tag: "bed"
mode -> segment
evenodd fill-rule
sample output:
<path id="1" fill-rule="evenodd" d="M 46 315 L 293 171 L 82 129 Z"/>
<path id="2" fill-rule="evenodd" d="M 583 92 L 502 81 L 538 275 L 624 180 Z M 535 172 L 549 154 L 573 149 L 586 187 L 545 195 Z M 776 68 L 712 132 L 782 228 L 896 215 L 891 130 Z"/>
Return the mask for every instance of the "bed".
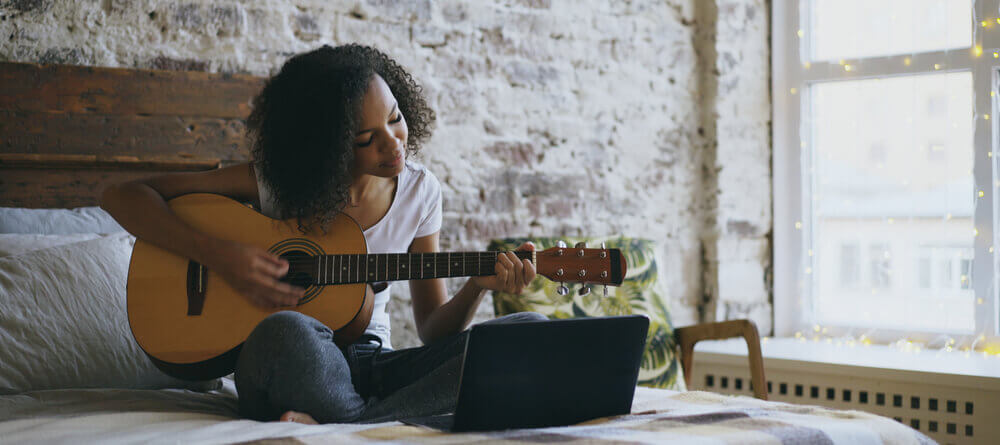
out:
<path id="1" fill-rule="evenodd" d="M 769 402 L 743 397 L 736 398 L 703 392 L 681 392 L 638 387 L 631 415 L 599 419 L 575 426 L 476 433 L 451 434 L 399 423 L 308 425 L 285 422 L 260 422 L 238 419 L 235 414 L 236 398 L 231 380 L 227 380 L 221 390 L 204 393 L 181 390 L 120 390 L 108 389 L 39 391 L 0 398 L 0 437 L 11 442 L 135 443 L 140 442 L 209 443 L 247 442 L 252 443 L 459 443 L 489 441 L 529 442 L 708 443 L 760 444 L 787 443 L 819 444 L 934 443 L 930 439 L 890 419 L 856 411 L 837 411 L 816 407 Z"/>
<path id="2" fill-rule="evenodd" d="M 204 382 L 182 382 L 159 373 L 131 340 L 124 311 L 124 285 L 132 238 L 95 206 L 101 189 L 109 183 L 170 171 L 198 171 L 247 160 L 239 138 L 250 99 L 263 81 L 251 76 L 0 63 L 0 112 L 5 116 L 0 131 L 0 278 L 0 360 L 0 442 L 201 443 L 330 443 L 351 442 L 422 443 L 506 442 L 759 443 L 934 443 L 931 439 L 891 419 L 857 411 L 843 411 L 693 391 L 677 391 L 637 387 L 631 414 L 564 427 L 477 433 L 448 434 L 396 422 L 317 426 L 244 420 L 236 416 L 236 392 L 229 378 Z"/>

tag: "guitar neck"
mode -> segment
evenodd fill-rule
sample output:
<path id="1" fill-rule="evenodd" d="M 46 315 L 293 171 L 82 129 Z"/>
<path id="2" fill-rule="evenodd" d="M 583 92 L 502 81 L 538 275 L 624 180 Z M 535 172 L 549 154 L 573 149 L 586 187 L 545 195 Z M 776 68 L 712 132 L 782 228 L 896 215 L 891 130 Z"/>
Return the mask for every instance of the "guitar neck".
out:
<path id="1" fill-rule="evenodd" d="M 487 251 L 485 252 L 445 252 L 425 253 L 355 254 L 321 255 L 310 257 L 309 264 L 303 266 L 314 268 L 309 273 L 314 276 L 315 284 L 326 285 L 364 283 L 391 281 L 494 275 L 498 252 Z M 517 257 L 535 262 L 536 256 L 532 251 L 515 251 Z"/>

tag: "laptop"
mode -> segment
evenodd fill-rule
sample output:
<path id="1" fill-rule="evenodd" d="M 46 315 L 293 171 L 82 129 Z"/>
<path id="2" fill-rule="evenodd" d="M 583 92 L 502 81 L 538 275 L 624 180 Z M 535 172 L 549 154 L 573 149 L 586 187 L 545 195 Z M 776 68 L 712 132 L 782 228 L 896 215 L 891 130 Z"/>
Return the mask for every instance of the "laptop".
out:
<path id="1" fill-rule="evenodd" d="M 458 399 L 454 414 L 404 419 L 404 423 L 424 426 L 447 431 L 480 431 L 569 425 L 596 418 L 630 413 L 649 322 L 645 315 L 624 316 L 477 325 L 472 327 L 467 341 L 459 385 Z"/>

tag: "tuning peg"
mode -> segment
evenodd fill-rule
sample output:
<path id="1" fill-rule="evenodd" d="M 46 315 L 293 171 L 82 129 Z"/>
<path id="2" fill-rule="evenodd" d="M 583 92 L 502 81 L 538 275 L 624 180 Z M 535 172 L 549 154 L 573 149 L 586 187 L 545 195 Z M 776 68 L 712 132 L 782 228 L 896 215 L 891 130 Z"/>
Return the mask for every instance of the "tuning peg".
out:
<path id="1" fill-rule="evenodd" d="M 567 246 L 567 244 L 563 241 L 561 240 L 557 242 L 557 247 L 562 248 L 566 248 Z"/>
<path id="2" fill-rule="evenodd" d="M 606 244 L 607 243 L 603 242 L 601 244 L 601 249 L 606 249 Z"/>
<path id="3" fill-rule="evenodd" d="M 603 285 L 603 296 L 606 297 L 608 296 L 607 286 L 605 285 Z"/>
<path id="4" fill-rule="evenodd" d="M 579 249 L 586 248 L 586 243 L 584 242 L 577 242 L 574 247 Z"/>
<path id="5" fill-rule="evenodd" d="M 559 288 L 558 286 L 557 288 L 557 292 L 560 296 L 564 296 L 568 294 L 569 290 L 564 284 L 560 284 Z"/>
<path id="6" fill-rule="evenodd" d="M 584 285 L 578 290 L 578 295 L 581 296 L 585 296 L 589 294 L 591 289 Z"/>

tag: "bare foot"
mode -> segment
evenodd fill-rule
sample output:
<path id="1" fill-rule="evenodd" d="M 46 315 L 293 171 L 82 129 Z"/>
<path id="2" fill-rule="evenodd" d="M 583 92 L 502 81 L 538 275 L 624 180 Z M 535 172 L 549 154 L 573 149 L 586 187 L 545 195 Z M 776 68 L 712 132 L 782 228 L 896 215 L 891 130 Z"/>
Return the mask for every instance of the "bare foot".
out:
<path id="1" fill-rule="evenodd" d="M 280 417 L 280 421 L 289 422 L 295 422 L 305 424 L 319 424 L 310 415 L 300 412 L 292 411 L 288 411 Z"/>

